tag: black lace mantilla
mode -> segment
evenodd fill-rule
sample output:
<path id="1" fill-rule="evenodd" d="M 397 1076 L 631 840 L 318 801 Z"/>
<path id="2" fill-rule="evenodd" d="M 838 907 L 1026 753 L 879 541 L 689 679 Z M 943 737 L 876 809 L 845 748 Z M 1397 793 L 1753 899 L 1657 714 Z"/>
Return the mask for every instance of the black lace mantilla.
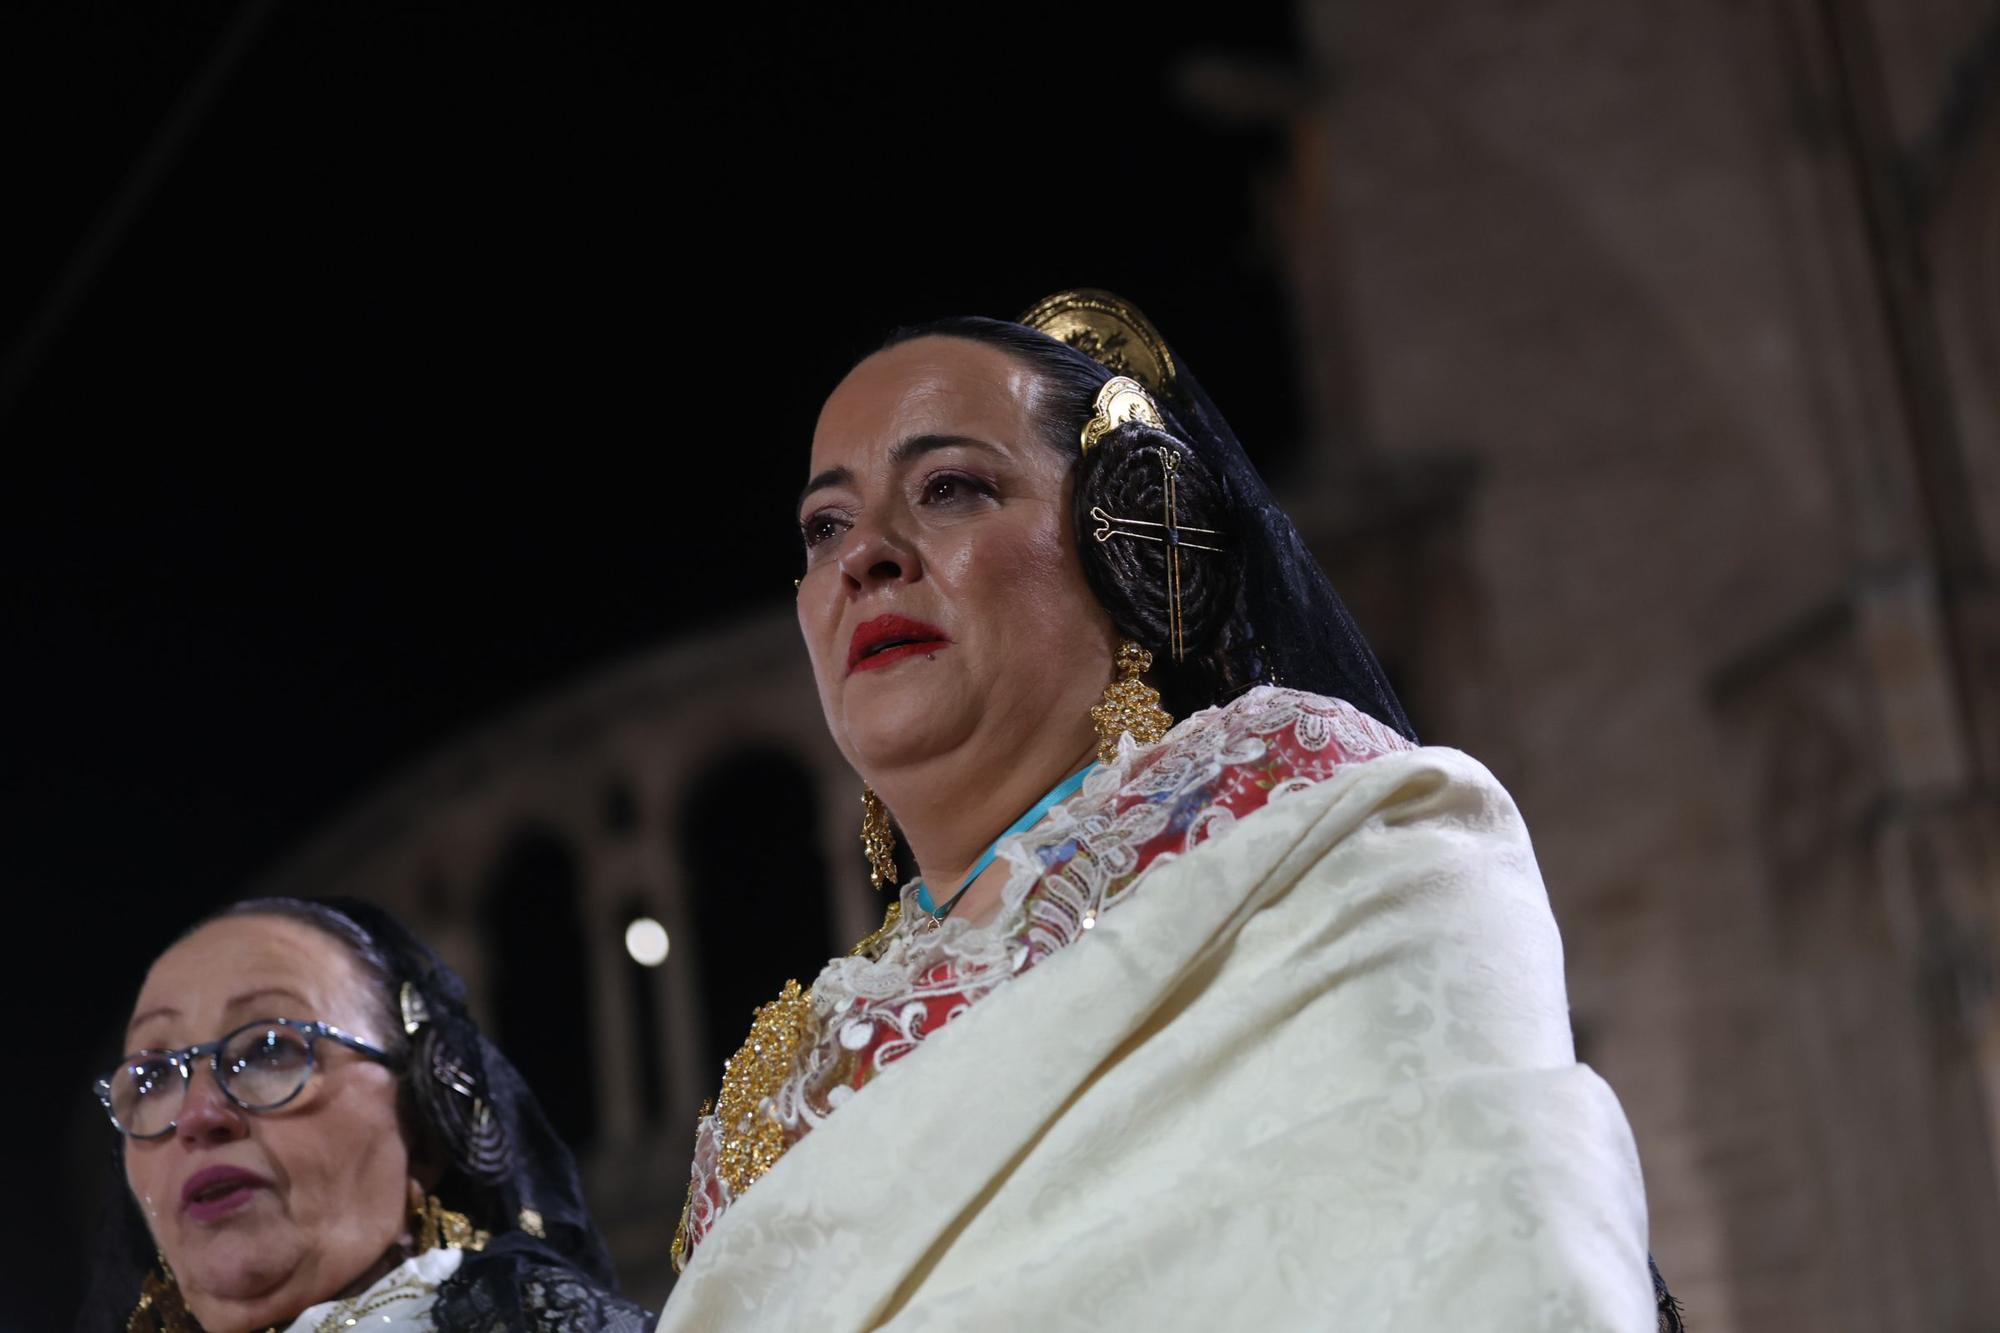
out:
<path id="1" fill-rule="evenodd" d="M 461 1268 L 439 1288 L 431 1317 L 440 1333 L 649 1333 L 656 1317 L 639 1305 L 600 1288 L 570 1266 L 517 1233 L 509 1233 L 484 1252 L 467 1254 Z"/>
<path id="2" fill-rule="evenodd" d="M 1648 1259 L 1658 1313 L 1657 1333 L 1684 1333 L 1683 1314 L 1680 1304 L 1671 1294 L 1655 1260 L 1649 1255 Z"/>

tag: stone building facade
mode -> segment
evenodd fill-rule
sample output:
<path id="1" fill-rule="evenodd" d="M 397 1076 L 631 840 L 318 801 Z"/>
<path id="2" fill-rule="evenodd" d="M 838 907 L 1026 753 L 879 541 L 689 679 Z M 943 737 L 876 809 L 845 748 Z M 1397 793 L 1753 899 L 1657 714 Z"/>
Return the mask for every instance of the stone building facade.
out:
<path id="1" fill-rule="evenodd" d="M 1423 542 L 1353 544 L 1332 524 L 1328 554 L 1386 649 L 1427 736 L 1485 755 L 1526 810 L 1566 938 L 1579 1043 L 1625 1098 L 1647 1163 L 1656 1252 L 1704 1330 L 1973 1329 L 2000 1323 L 2000 1218 L 1993 914 L 2000 883 L 2000 636 L 1992 584 L 2000 483 L 2000 6 L 1963 0 L 1755 0 L 1746 4 L 1305 2 L 1303 63 L 1276 71 L 1220 61 L 1191 68 L 1186 85 L 1223 115 L 1262 119 L 1289 149 L 1267 190 L 1269 231 L 1288 263 L 1306 365 L 1319 373 L 1310 497 L 1351 515 L 1439 476 Z"/>
<path id="2" fill-rule="evenodd" d="M 1703 1331 L 1971 1330 L 2000 1324 L 2000 1045 L 1994 924 L 2000 881 L 2000 632 L 1992 570 L 2000 526 L 2000 6 L 1968 0 L 1702 0 L 1693 4 L 1301 0 L 1298 64 L 1195 61 L 1180 82 L 1211 113 L 1257 124 L 1284 148 L 1262 192 L 1268 243 L 1286 278 L 1308 419 L 1307 464 L 1285 497 L 1383 653 L 1427 739 L 1476 752 L 1510 785 L 1528 817 L 1565 936 L 1579 1045 L 1624 1098 L 1646 1160 L 1656 1253 Z M 538 956 L 581 1013 L 588 1057 L 529 1054 L 530 1074 L 589 1086 L 564 1112 L 588 1126 L 591 1187 L 637 1290 L 658 1292 L 695 1109 L 755 996 L 703 1007 L 729 943 L 818 898 L 797 947 L 837 948 L 874 924 L 854 841 L 856 784 L 829 745 L 789 615 L 777 615 L 607 671 L 443 752 L 338 821 L 260 888 L 362 894 L 394 902 L 465 971 L 490 1017 Z M 704 926 L 701 791 L 785 786 L 813 852 L 796 889 L 743 891 L 751 916 Z M 675 946 L 666 966 L 637 980 L 618 937 L 641 907 L 665 923 Z M 492 933 L 499 898 L 543 912 L 548 929 L 513 945 Z"/>

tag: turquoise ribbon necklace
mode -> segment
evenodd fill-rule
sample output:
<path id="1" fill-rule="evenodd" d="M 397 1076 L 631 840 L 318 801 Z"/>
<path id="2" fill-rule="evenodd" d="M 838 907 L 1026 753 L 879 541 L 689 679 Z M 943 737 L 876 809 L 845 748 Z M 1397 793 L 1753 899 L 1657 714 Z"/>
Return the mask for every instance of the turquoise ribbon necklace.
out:
<path id="1" fill-rule="evenodd" d="M 916 895 L 917 904 L 936 921 L 940 922 L 947 917 L 965 893 L 994 860 L 1000 843 L 1037 823 L 1052 806 L 1065 800 L 1079 788 L 1085 779 L 1099 764 L 1094 759 L 1090 764 L 1061 781 L 1032 806 L 989 845 L 961 886 L 941 907 L 935 904 L 926 886 L 919 880 Z"/>

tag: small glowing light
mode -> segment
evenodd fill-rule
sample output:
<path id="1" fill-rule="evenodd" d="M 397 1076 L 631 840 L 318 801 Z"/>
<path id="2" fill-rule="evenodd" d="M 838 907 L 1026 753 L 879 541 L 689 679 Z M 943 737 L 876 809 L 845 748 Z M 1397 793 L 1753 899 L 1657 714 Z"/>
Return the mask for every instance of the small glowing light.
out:
<path id="1" fill-rule="evenodd" d="M 639 917 L 631 921 L 626 928 L 624 938 L 625 946 L 632 959 L 644 967 L 656 967 L 662 964 L 668 956 L 670 944 L 667 931 L 659 922 L 649 917 Z"/>

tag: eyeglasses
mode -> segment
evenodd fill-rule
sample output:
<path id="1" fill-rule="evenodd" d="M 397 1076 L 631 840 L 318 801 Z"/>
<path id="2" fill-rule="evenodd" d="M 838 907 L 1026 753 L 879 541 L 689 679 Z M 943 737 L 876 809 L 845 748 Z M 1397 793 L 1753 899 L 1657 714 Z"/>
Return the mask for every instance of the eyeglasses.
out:
<path id="1" fill-rule="evenodd" d="M 96 1082 L 96 1092 L 115 1128 L 130 1138 L 151 1140 L 174 1132 L 198 1058 L 206 1055 L 220 1088 L 232 1103 L 248 1112 L 270 1111 L 289 1103 L 304 1089 L 315 1067 L 315 1045 L 322 1036 L 393 1068 L 393 1056 L 325 1022 L 262 1018 L 239 1027 L 219 1039 L 177 1051 L 145 1050 L 130 1054 L 118 1068 Z"/>

